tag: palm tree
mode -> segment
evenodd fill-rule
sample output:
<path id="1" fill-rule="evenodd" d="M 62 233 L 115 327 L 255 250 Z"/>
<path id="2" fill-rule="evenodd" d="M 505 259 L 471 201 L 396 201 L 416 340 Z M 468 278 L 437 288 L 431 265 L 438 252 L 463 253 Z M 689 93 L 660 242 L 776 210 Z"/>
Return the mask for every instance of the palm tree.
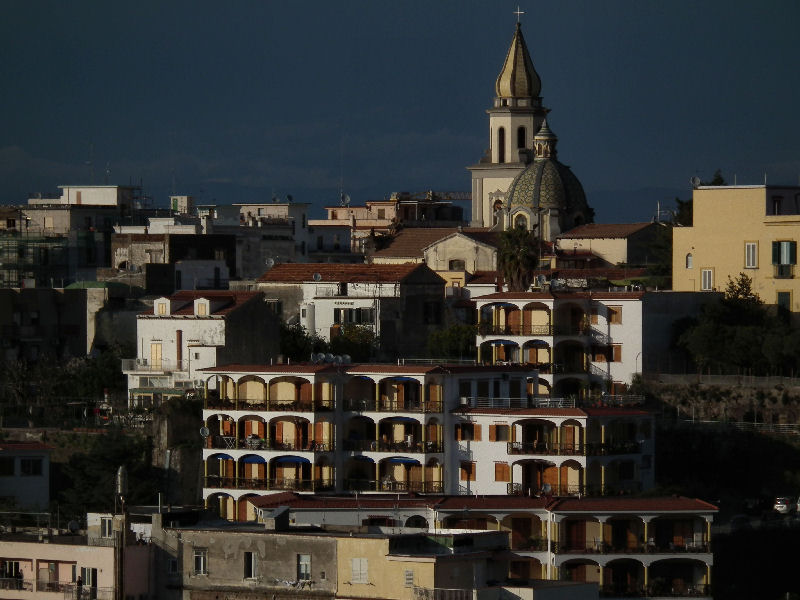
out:
<path id="1" fill-rule="evenodd" d="M 533 278 L 533 270 L 538 266 L 539 258 L 539 250 L 538 239 L 533 233 L 521 225 L 501 232 L 498 256 L 498 270 L 507 282 L 510 291 L 529 291 Z"/>

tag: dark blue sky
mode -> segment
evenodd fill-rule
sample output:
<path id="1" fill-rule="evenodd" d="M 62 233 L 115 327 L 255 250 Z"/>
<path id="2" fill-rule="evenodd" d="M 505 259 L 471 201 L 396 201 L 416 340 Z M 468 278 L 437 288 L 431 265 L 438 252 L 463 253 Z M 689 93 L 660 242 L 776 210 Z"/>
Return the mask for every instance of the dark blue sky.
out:
<path id="1" fill-rule="evenodd" d="M 237 1 L 42 2 L 21 0 L 5 4 L 0 25 L 0 116 L 0 204 L 22 203 L 31 191 L 52 192 L 58 184 L 139 182 L 162 205 L 171 191 L 194 194 L 200 202 L 258 202 L 275 194 L 321 205 L 337 202 L 340 175 L 354 203 L 384 197 L 394 191 L 469 190 L 468 165 L 478 161 L 488 143 L 486 109 L 514 30 L 516 2 L 422 1 L 271 2 Z M 800 2 L 713 0 L 696 2 L 560 0 L 556 2 L 521 2 L 523 31 L 541 80 L 544 104 L 552 110 L 548 123 L 559 137 L 559 158 L 579 176 L 600 222 L 649 220 L 658 200 L 670 205 L 676 193 L 688 198 L 690 176 L 709 178 L 718 167 L 730 182 L 757 183 L 797 183 L 800 172 L 800 34 Z"/>

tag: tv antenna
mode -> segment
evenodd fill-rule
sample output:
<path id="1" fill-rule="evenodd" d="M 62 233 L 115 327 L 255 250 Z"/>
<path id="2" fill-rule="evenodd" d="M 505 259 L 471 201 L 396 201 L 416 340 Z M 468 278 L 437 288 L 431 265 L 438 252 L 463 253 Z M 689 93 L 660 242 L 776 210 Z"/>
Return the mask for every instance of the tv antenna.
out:
<path id="1" fill-rule="evenodd" d="M 320 273 L 319 272 L 315 272 L 312 277 L 313 279 L 313 281 L 317 282 L 321 281 L 322 277 Z"/>
<path id="2" fill-rule="evenodd" d="M 690 180 L 693 189 L 697 189 L 701 184 L 701 179 L 697 176 L 693 176 Z"/>

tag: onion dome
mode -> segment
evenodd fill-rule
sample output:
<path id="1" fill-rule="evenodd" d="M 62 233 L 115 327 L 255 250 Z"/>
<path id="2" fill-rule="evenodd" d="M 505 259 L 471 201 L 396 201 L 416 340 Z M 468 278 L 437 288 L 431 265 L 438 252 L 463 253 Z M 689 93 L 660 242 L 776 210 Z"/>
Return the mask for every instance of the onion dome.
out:
<path id="1" fill-rule="evenodd" d="M 539 97 L 541 90 L 541 79 L 535 70 L 521 30 L 521 24 L 517 23 L 516 30 L 502 69 L 496 81 L 496 96 L 500 98 L 516 98 L 529 97 L 534 98 Z"/>

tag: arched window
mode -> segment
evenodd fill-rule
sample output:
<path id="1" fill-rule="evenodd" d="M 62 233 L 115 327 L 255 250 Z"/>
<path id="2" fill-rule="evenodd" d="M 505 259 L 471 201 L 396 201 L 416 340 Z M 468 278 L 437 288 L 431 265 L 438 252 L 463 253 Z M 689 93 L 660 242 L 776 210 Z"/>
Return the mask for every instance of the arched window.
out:
<path id="1" fill-rule="evenodd" d="M 516 216 L 514 220 L 514 224 L 515 228 L 520 228 L 528 229 L 528 223 L 527 218 L 521 214 Z"/>
<path id="2" fill-rule="evenodd" d="M 503 127 L 498 129 L 497 141 L 498 145 L 498 163 L 505 163 L 505 131 Z"/>
<path id="3" fill-rule="evenodd" d="M 526 131 L 524 126 L 520 126 L 517 131 L 517 148 L 525 148 L 526 144 Z"/>
<path id="4" fill-rule="evenodd" d="M 685 268 L 689 269 L 693 268 L 693 256 L 691 253 L 687 253 L 685 259 Z"/>

